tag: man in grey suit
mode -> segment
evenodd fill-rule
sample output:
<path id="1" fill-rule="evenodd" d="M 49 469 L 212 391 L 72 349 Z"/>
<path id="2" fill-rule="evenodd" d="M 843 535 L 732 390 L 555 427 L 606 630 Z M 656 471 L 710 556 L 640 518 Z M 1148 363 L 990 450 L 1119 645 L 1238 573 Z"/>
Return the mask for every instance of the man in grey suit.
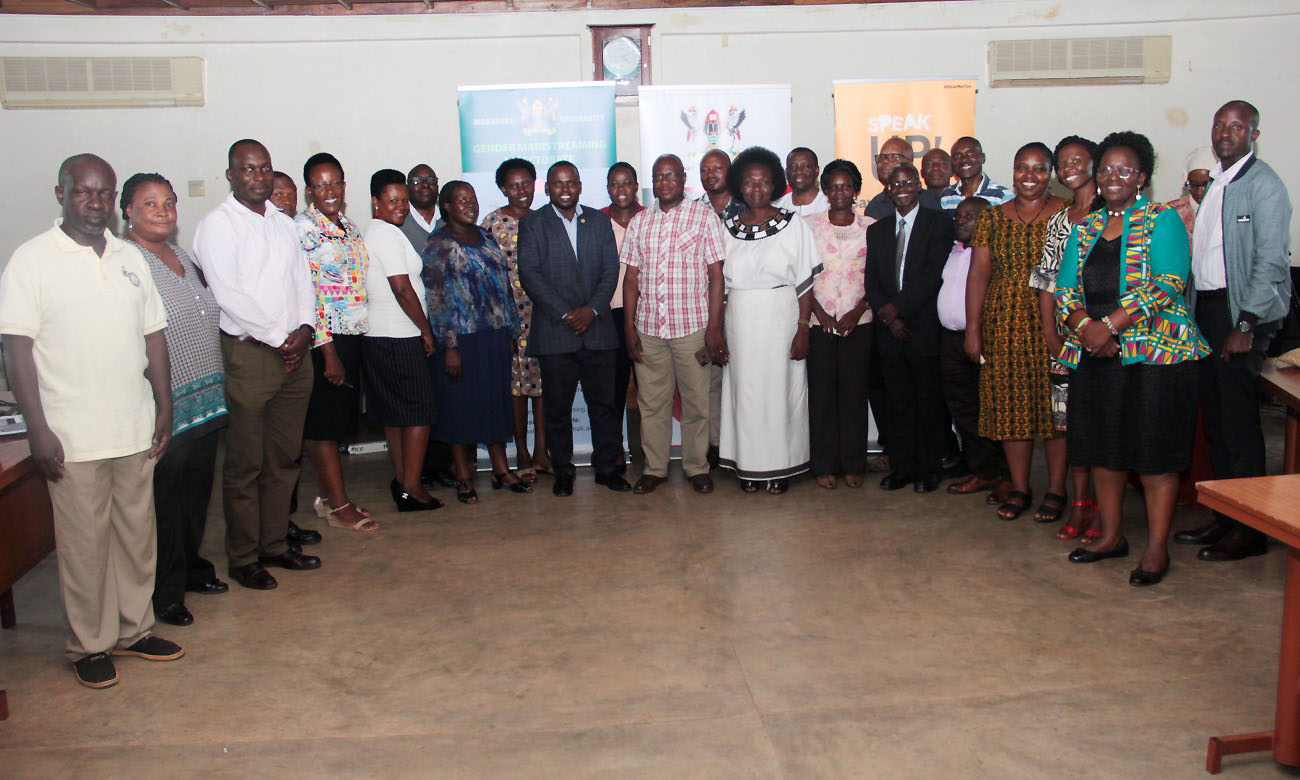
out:
<path id="1" fill-rule="evenodd" d="M 613 400 L 617 338 L 609 306 L 617 282 L 619 258 L 609 216 L 578 203 L 582 185 L 576 165 L 564 160 L 549 167 L 545 188 L 550 202 L 524 216 L 519 222 L 518 263 L 520 280 L 534 307 L 527 355 L 538 358 L 541 370 L 548 446 L 556 477 L 553 493 L 558 496 L 571 496 L 575 473 L 572 458 L 572 402 L 581 383 L 591 425 L 595 482 L 618 492 L 630 491 L 631 485 L 615 471 L 621 441 L 620 420 Z"/>

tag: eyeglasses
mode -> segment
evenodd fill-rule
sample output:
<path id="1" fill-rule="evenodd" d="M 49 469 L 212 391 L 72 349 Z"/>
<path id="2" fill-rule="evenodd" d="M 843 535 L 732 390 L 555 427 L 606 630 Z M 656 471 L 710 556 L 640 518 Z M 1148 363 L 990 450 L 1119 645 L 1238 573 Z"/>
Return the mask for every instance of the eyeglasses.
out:
<path id="1" fill-rule="evenodd" d="M 918 187 L 918 181 L 914 179 L 909 179 L 901 181 L 888 183 L 888 188 L 892 190 L 898 190 L 911 187 L 912 188 Z"/>
<path id="2" fill-rule="evenodd" d="M 912 155 L 907 155 L 895 153 L 886 154 L 882 153 L 875 155 L 874 159 L 876 163 L 885 162 L 901 162 L 910 159 Z"/>
<path id="3" fill-rule="evenodd" d="M 415 176 L 408 179 L 408 183 L 413 186 L 416 186 L 424 184 L 431 184 L 436 185 L 438 179 L 434 176 Z"/>
<path id="4" fill-rule="evenodd" d="M 1126 181 L 1134 178 L 1138 174 L 1139 170 L 1128 166 L 1111 166 L 1107 165 L 1100 168 L 1097 172 L 1097 177 L 1100 178 L 1106 176 L 1115 176 L 1122 180 Z"/>
<path id="5" fill-rule="evenodd" d="M 331 189 L 342 189 L 345 183 L 342 179 L 337 181 L 323 182 L 309 185 L 309 189 L 315 192 L 322 192 Z"/>

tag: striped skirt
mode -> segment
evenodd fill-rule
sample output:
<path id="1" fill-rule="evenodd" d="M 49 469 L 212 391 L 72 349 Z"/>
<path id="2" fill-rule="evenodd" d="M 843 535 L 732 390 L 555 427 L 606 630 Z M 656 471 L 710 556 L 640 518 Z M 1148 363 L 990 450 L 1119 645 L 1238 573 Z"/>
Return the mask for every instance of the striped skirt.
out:
<path id="1" fill-rule="evenodd" d="M 402 427 L 432 425 L 436 418 L 434 386 L 420 337 L 398 338 L 365 336 L 363 349 L 364 369 L 363 375 L 367 402 L 367 415 L 374 423 L 387 427 Z"/>

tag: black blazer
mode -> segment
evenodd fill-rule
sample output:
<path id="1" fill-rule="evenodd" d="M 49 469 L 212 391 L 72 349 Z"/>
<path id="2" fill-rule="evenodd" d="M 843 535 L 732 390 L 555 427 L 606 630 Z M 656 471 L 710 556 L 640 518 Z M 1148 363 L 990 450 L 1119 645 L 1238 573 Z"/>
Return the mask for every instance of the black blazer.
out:
<path id="1" fill-rule="evenodd" d="M 942 273 L 955 239 L 953 220 L 945 213 L 917 205 L 912 215 L 915 219 L 907 245 L 902 290 L 898 290 L 894 274 L 897 224 L 894 210 L 867 229 L 866 292 L 872 311 L 878 311 L 891 302 L 908 327 L 912 347 L 924 355 L 938 355 L 941 330 L 937 312 L 937 295 L 942 284 Z M 893 339 L 892 335 L 880 320 L 881 337 Z"/>
<path id="2" fill-rule="evenodd" d="M 584 348 L 591 350 L 617 349 L 618 341 L 610 310 L 610 303 L 618 279 L 619 257 L 610 218 L 596 209 L 580 205 L 577 209 L 579 258 L 575 256 L 561 219 L 549 202 L 522 217 L 519 225 L 518 268 L 521 284 L 534 305 L 526 354 L 532 356 L 572 353 Z M 565 314 L 584 305 L 590 305 L 598 315 L 583 335 L 574 334 L 562 319 Z"/>

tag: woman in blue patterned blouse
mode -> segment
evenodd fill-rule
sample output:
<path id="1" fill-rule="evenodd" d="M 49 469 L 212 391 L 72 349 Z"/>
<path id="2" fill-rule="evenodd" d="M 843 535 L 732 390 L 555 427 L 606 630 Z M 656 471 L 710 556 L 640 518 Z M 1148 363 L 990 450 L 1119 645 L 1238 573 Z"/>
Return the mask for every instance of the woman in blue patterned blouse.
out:
<path id="1" fill-rule="evenodd" d="M 515 492 L 531 492 L 531 487 L 508 468 L 505 443 L 513 433 L 512 378 L 512 357 L 521 319 L 509 283 L 509 262 L 491 235 L 477 224 L 478 204 L 474 188 L 465 181 L 446 182 L 439 195 L 439 209 L 447 224 L 430 235 L 424 254 L 423 278 L 428 302 L 428 315 L 438 349 L 430 360 L 440 409 L 431 438 L 451 443 L 457 482 L 457 498 L 464 503 L 478 503 L 473 484 L 476 444 L 487 444 L 493 471 L 493 489 L 506 487 Z"/>

